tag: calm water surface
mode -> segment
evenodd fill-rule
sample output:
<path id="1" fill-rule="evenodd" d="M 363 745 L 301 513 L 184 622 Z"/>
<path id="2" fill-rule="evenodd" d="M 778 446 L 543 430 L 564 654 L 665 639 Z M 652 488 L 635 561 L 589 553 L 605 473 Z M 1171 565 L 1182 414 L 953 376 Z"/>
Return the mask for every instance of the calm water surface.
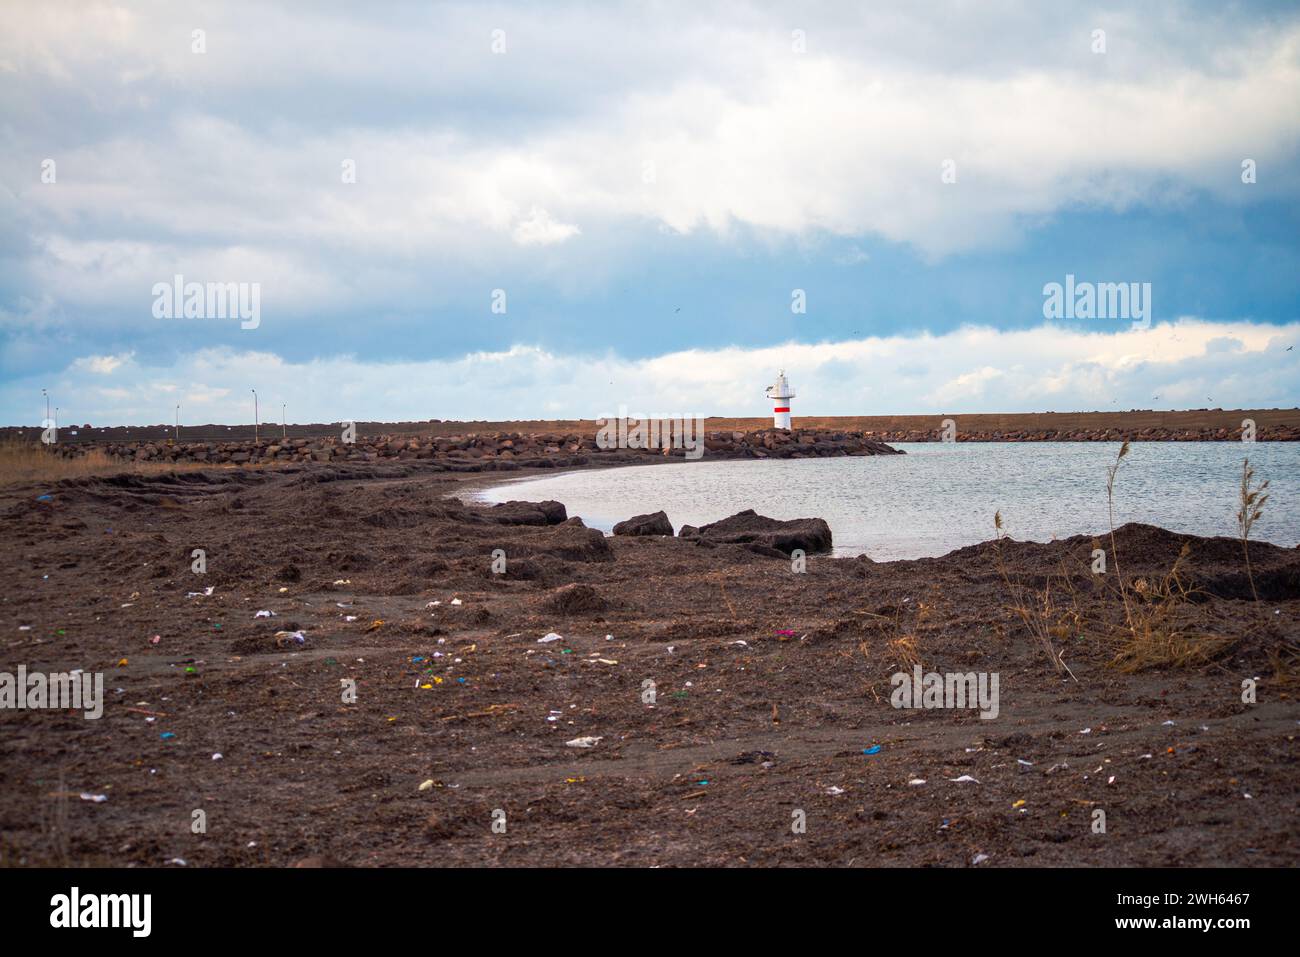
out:
<path id="1" fill-rule="evenodd" d="M 1001 510 L 1005 527 L 1013 539 L 1042 541 L 1107 530 L 1106 470 L 1118 453 L 1119 443 L 897 443 L 907 455 L 794 460 L 710 461 L 707 455 L 697 462 L 574 472 L 512 482 L 480 492 L 483 501 L 556 499 L 591 526 L 609 532 L 615 523 L 635 514 L 665 510 L 675 527 L 713 522 L 748 507 L 773 518 L 823 517 L 832 526 L 837 555 L 866 554 L 877 560 L 935 556 L 994 537 L 994 512 Z M 1242 458 L 1248 456 L 1259 480 L 1270 479 L 1270 499 L 1251 537 L 1293 548 L 1300 540 L 1300 443 L 1133 443 L 1118 476 L 1115 524 L 1138 521 L 1193 534 L 1234 536 Z"/>

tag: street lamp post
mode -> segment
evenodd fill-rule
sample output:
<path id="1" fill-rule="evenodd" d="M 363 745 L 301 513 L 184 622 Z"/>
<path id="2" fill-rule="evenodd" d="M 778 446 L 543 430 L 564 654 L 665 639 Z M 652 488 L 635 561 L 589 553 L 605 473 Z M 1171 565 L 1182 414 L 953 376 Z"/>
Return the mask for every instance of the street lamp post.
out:
<path id="1" fill-rule="evenodd" d="M 179 403 L 177 403 L 175 411 L 175 440 L 179 442 L 179 416 L 181 407 Z"/>
<path id="2" fill-rule="evenodd" d="M 258 442 L 258 403 L 256 389 L 250 389 L 253 395 L 255 407 L 255 446 Z"/>

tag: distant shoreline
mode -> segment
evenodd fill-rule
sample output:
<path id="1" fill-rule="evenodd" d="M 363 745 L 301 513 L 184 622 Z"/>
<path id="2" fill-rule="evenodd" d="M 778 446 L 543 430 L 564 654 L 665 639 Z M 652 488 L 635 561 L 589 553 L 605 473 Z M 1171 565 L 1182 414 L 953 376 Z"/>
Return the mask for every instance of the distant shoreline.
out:
<path id="1" fill-rule="evenodd" d="M 821 430 L 871 433 L 874 439 L 887 442 L 940 440 L 946 419 L 954 423 L 956 441 L 1096 441 L 1115 440 L 1221 441 L 1239 439 L 1246 418 L 1253 421 L 1261 441 L 1300 441 L 1300 409 L 1202 409 L 1179 411 L 1130 410 L 1121 412 L 1013 413 L 952 413 L 864 416 L 794 416 L 793 430 Z M 421 435 L 443 437 L 489 433 L 548 434 L 594 436 L 598 428 L 596 419 L 516 420 L 434 420 L 395 422 L 356 421 L 357 433 L 363 436 Z M 174 425 L 97 427 L 83 423 L 60 423 L 59 442 L 161 442 L 173 437 Z M 254 438 L 253 424 L 181 424 L 180 442 L 248 442 Z M 281 424 L 262 422 L 257 434 L 265 444 L 280 439 L 325 438 L 339 434 L 339 423 Z M 771 416 L 742 418 L 706 417 L 703 424 L 707 432 L 770 430 Z M 41 430 L 35 426 L 0 427 L 0 440 L 38 440 Z"/>

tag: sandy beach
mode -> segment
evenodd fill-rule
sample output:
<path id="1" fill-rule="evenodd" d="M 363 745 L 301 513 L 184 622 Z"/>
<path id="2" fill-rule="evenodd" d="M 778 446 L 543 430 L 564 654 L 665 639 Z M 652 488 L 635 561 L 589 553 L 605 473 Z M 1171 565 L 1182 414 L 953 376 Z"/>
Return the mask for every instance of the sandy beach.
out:
<path id="1" fill-rule="evenodd" d="M 2 488 L 4 668 L 103 671 L 106 701 L 102 719 L 54 711 L 5 713 L 3 861 L 10 864 L 197 865 L 826 865 L 830 866 L 1295 865 L 1296 614 L 1300 609 L 1300 551 L 1251 542 L 1248 579 L 1239 540 L 1189 538 L 1141 524 L 1049 544 L 992 542 L 933 559 L 886 563 L 808 555 L 803 574 L 779 548 L 678 537 L 601 535 L 557 504 L 466 505 L 466 493 L 500 476 L 436 470 L 426 461 L 124 473 Z M 972 709 L 898 709 L 891 704 L 891 677 L 921 671 L 998 674 L 1001 706 L 991 721 Z M 1126 586 L 1089 570 L 1099 540 L 1118 554 Z M 194 549 L 205 551 L 206 574 L 192 572 Z M 1256 704 L 1242 702 L 1245 679 L 1256 684 Z M 206 833 L 192 833 L 195 810 L 204 811 Z"/>

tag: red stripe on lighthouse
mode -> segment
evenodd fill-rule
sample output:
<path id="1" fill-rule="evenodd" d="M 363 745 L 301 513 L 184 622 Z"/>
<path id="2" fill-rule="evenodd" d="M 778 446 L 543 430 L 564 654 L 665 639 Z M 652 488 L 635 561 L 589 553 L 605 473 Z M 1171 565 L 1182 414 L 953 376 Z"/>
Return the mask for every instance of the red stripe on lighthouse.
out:
<path id="1" fill-rule="evenodd" d="M 777 407 L 773 409 L 775 413 L 787 413 L 791 411 L 789 407 Z"/>

